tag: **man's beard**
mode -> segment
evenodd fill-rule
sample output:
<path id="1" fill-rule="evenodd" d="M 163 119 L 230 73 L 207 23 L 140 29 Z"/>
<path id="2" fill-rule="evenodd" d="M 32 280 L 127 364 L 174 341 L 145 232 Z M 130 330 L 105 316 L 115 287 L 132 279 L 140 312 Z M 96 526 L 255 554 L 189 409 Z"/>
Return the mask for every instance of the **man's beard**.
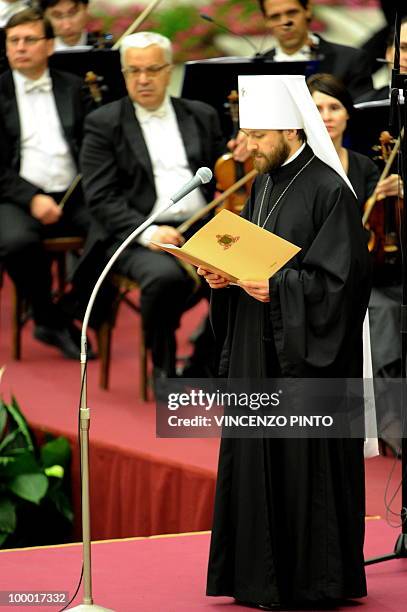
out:
<path id="1" fill-rule="evenodd" d="M 253 164 L 255 169 L 260 173 L 268 173 L 282 166 L 282 165 L 288 158 L 290 153 L 290 149 L 287 143 L 283 140 L 274 148 L 273 152 L 267 155 L 257 153 L 258 157 L 255 156 L 256 154 L 253 155 Z"/>

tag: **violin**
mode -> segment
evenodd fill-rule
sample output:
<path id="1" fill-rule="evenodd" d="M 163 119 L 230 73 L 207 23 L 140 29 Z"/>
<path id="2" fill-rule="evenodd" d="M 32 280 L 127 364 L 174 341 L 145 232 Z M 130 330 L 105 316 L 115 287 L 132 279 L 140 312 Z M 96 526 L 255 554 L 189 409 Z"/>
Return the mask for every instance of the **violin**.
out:
<path id="1" fill-rule="evenodd" d="M 224 192 L 254 169 L 251 157 L 244 162 L 238 162 L 233 159 L 233 154 L 229 152 L 221 156 L 215 164 L 214 169 L 217 191 Z M 239 213 L 244 206 L 249 196 L 253 179 L 245 182 L 243 186 L 233 192 L 224 202 L 223 207 L 234 212 Z M 238 134 L 239 128 L 238 103 L 238 91 L 232 90 L 228 97 L 229 109 L 234 129 L 234 134 Z"/>
<path id="2" fill-rule="evenodd" d="M 401 212 L 402 200 L 396 197 L 389 197 L 379 201 L 377 200 L 376 189 L 364 205 L 363 224 L 369 232 L 369 238 L 368 247 L 373 256 L 375 264 L 381 266 L 388 264 L 393 265 L 399 262 L 400 252 L 399 234 L 400 228 Z M 400 147 L 400 142 L 402 135 L 396 140 L 387 131 L 383 131 L 380 135 L 380 145 L 374 148 L 381 151 L 380 159 L 386 162 L 380 177 L 379 182 L 384 179 L 389 175 L 392 166 Z"/>

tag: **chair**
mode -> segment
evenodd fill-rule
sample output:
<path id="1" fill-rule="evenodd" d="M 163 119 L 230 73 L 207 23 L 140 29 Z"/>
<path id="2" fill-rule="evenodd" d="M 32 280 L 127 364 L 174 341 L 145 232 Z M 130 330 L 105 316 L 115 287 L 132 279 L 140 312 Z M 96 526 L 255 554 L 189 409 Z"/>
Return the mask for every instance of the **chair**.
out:
<path id="1" fill-rule="evenodd" d="M 109 279 L 117 291 L 117 295 L 112 306 L 111 315 L 109 319 L 101 325 L 98 331 L 98 343 L 100 363 L 100 371 L 99 386 L 103 389 L 108 389 L 109 383 L 112 333 L 116 323 L 119 308 L 121 303 L 124 302 L 135 312 L 140 314 L 140 306 L 128 297 L 129 292 L 139 289 L 139 285 L 135 281 L 124 275 L 115 273 L 111 273 Z M 141 319 L 140 317 L 139 337 L 140 373 L 140 396 L 143 401 L 147 401 L 148 397 L 148 362 L 147 353 Z M 195 291 L 187 308 L 192 307 L 201 299 L 199 277 L 191 272 L 196 283 Z"/>
<path id="2" fill-rule="evenodd" d="M 114 273 L 109 276 L 110 281 L 117 290 L 117 295 L 113 303 L 110 318 L 101 325 L 98 331 L 98 343 L 100 363 L 100 371 L 99 386 L 103 389 L 109 389 L 112 333 L 116 323 L 120 304 L 124 301 L 135 313 L 140 313 L 140 306 L 128 297 L 128 293 L 139 288 L 138 283 L 123 275 Z M 145 344 L 141 319 L 140 317 L 139 336 L 140 376 L 140 396 L 143 401 L 147 401 L 148 396 L 147 363 L 147 352 Z"/>
<path id="3" fill-rule="evenodd" d="M 56 262 L 57 266 L 57 287 L 58 294 L 63 294 L 66 284 L 66 257 L 69 252 L 78 252 L 82 249 L 84 242 L 83 237 L 64 237 L 60 238 L 52 238 L 44 240 L 43 244 L 45 251 L 49 253 Z M 28 304 L 12 282 L 13 292 L 12 315 L 12 358 L 16 360 L 21 360 L 22 332 L 25 323 L 28 319 Z"/>

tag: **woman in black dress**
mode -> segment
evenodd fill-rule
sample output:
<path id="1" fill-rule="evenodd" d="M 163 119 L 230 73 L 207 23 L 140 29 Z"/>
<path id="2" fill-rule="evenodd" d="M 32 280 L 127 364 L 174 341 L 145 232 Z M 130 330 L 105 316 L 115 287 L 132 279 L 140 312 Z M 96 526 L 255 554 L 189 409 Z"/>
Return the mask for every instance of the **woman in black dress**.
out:
<path id="1" fill-rule="evenodd" d="M 328 74 L 316 74 L 307 79 L 307 84 L 333 142 L 343 167 L 353 186 L 362 210 L 365 203 L 376 189 L 378 202 L 375 206 L 381 206 L 380 199 L 395 196 L 403 197 L 402 182 L 396 173 L 379 182 L 379 170 L 372 160 L 366 156 L 351 150 L 343 146 L 348 120 L 353 110 L 352 101 L 347 90 L 339 80 Z M 373 372 L 375 378 L 398 378 L 401 374 L 401 342 L 400 331 L 401 275 L 400 259 L 395 257 L 394 261 L 374 266 L 373 273 L 373 284 L 369 307 Z M 380 409 L 378 413 L 379 435 L 396 454 L 400 445 L 400 435 L 401 431 L 399 407 L 394 406 L 389 394 L 389 400 L 381 396 Z"/>

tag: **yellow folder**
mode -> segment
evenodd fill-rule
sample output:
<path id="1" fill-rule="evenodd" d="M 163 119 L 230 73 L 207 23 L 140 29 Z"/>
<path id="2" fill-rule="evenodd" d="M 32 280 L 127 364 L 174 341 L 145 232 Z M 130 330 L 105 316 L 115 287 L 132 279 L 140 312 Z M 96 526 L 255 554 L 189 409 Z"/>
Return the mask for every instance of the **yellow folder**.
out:
<path id="1" fill-rule="evenodd" d="M 268 279 L 301 250 L 299 247 L 227 210 L 223 210 L 197 232 L 181 247 L 152 241 L 156 246 L 186 262 L 219 274 L 232 282 L 239 280 L 261 280 Z"/>

